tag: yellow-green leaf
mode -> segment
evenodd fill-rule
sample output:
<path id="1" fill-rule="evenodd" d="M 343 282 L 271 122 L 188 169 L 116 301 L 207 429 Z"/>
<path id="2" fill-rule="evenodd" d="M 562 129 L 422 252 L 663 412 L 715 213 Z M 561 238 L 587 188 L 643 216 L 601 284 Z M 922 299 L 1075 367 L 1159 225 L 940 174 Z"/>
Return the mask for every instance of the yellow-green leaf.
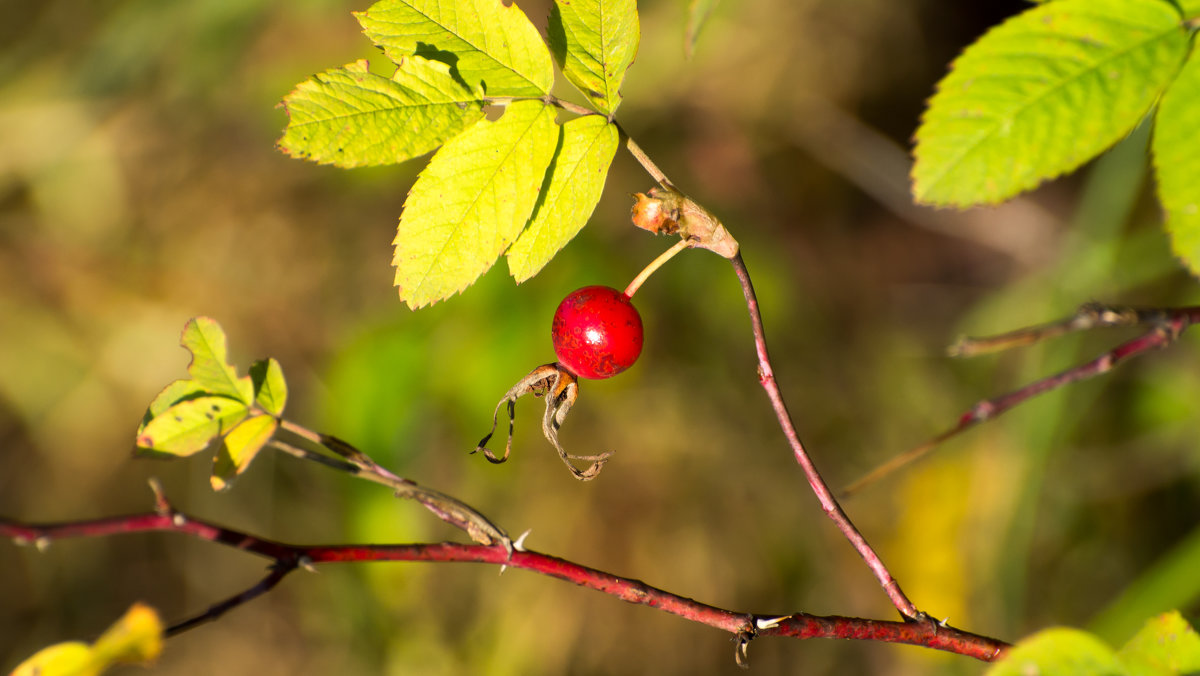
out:
<path id="1" fill-rule="evenodd" d="M 245 417 L 248 407 L 240 401 L 223 396 L 204 396 L 182 401 L 170 407 L 145 424 L 138 430 L 137 443 L 139 452 L 149 452 L 179 456 L 187 456 L 204 449 L 214 440 L 224 434 Z"/>
<path id="2" fill-rule="evenodd" d="M 537 30 L 515 3 L 506 3 L 501 0 L 383 0 L 355 15 L 369 38 L 383 49 L 387 56 L 398 63 L 407 57 L 416 54 L 449 63 L 470 89 L 483 88 L 488 96 L 538 96 L 548 93 L 553 82 L 553 67 L 549 53 Z"/>
<path id="3" fill-rule="evenodd" d="M 1189 41 L 1177 8 L 1162 0 L 1060 0 L 1038 5 L 996 27 L 965 50 L 939 84 L 916 135 L 913 189 L 917 201 L 937 205 L 967 206 L 996 203 L 1083 164 L 1130 132 L 1148 111 L 1179 69 Z"/>
<path id="4" fill-rule="evenodd" d="M 635 0 L 555 0 L 550 13 L 547 31 L 549 45 L 565 77 L 573 84 L 603 113 L 612 114 L 621 102 L 620 85 L 637 52 L 640 38 L 640 26 Z"/>
<path id="5" fill-rule="evenodd" d="M 1200 636 L 1177 611 L 1170 611 L 1147 621 L 1141 630 L 1121 648 L 1118 654 L 1133 676 L 1152 676 L 1195 673 L 1200 672 Z"/>
<path id="6" fill-rule="evenodd" d="M 517 237 L 532 212 L 556 146 L 558 133 L 553 110 L 538 101 L 514 102 L 497 122 L 482 121 L 442 147 L 416 181 L 407 199 L 394 242 L 395 283 L 403 300 L 416 309 L 461 291 L 486 271 Z"/>
<path id="7" fill-rule="evenodd" d="M 586 224 L 601 196 L 607 173 L 616 151 L 619 139 L 616 127 L 601 116 L 591 115 L 572 119 L 561 126 L 561 145 L 551 163 L 546 187 L 528 226 L 510 248 L 507 254 L 507 262 L 511 273 L 518 283 L 536 275 Z"/>
<path id="8" fill-rule="evenodd" d="M 1009 651 L 1005 658 L 994 664 L 985 672 L 987 676 L 1026 676 L 1030 674 L 1041 676 L 1124 676 L 1126 672 L 1115 651 L 1093 635 L 1078 629 L 1056 627 L 1041 631 L 1022 640 Z"/>
<path id="9" fill-rule="evenodd" d="M 91 646 L 81 642 L 67 642 L 48 647 L 40 651 L 16 667 L 11 676 L 96 676 L 112 665 L 118 663 L 147 664 L 153 662 L 161 654 L 163 646 L 163 625 L 156 612 L 144 604 L 136 603 Z"/>
<path id="10" fill-rule="evenodd" d="M 1173 250 L 1193 274 L 1200 275 L 1200 138 L 1196 135 L 1200 127 L 1200 46 L 1193 48 L 1191 56 L 1162 98 L 1156 120 L 1152 145 L 1153 162 L 1158 182 L 1158 195 L 1166 213 L 1165 226 L 1170 236 Z"/>
<path id="11" fill-rule="evenodd" d="M 225 436 L 221 447 L 214 459 L 214 469 L 210 481 L 212 488 L 219 491 L 228 489 L 235 478 L 244 471 L 260 451 L 273 437 L 278 427 L 278 421 L 270 415 L 257 415 L 244 420 Z"/>
<path id="12" fill-rule="evenodd" d="M 255 362 L 248 371 L 254 386 L 256 404 L 259 408 L 276 417 L 281 416 L 286 405 L 288 393 L 286 382 L 279 362 L 273 358 Z"/>
<path id="13" fill-rule="evenodd" d="M 476 95 L 452 76 L 448 64 L 411 55 L 403 59 L 391 79 L 368 72 L 365 60 L 317 75 L 299 85 L 282 102 L 289 115 L 288 127 L 278 146 L 291 156 L 344 167 L 351 167 L 399 163 L 431 151 L 482 117 L 481 103 Z"/>
<path id="14" fill-rule="evenodd" d="M 236 369 L 227 363 L 226 337 L 220 325 L 213 319 L 201 316 L 189 320 L 185 326 L 182 337 L 181 344 L 192 353 L 192 360 L 188 368 L 192 378 L 210 394 L 227 396 L 237 399 L 249 406 L 253 401 L 253 388 L 249 377 L 238 378 Z"/>

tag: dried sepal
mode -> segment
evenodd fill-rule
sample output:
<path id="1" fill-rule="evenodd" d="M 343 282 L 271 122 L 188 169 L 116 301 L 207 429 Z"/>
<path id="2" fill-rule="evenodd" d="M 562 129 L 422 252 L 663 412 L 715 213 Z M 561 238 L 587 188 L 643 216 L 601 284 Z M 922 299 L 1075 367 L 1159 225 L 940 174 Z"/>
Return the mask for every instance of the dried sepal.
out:
<path id="1" fill-rule="evenodd" d="M 512 387 L 498 403 L 494 412 L 492 428 L 472 452 L 481 452 L 488 461 L 498 464 L 506 461 L 511 453 L 516 400 L 527 394 L 545 398 L 545 410 L 542 423 L 543 434 L 555 448 L 564 463 L 576 478 L 585 481 L 596 477 L 610 456 L 611 452 L 594 455 L 569 455 L 558 440 L 558 431 L 578 396 L 578 383 L 576 377 L 555 362 L 537 367 Z M 508 432 L 505 450 L 502 456 L 498 456 L 486 446 L 494 434 L 497 426 L 501 408 L 506 406 L 508 415 Z M 591 464 L 583 470 L 576 467 L 572 461 L 585 461 Z"/>

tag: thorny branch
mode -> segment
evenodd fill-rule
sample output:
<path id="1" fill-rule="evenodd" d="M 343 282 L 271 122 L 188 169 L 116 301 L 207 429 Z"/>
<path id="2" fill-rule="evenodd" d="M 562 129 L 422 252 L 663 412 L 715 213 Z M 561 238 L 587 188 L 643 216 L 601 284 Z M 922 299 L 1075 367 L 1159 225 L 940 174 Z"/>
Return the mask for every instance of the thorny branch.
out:
<path id="1" fill-rule="evenodd" d="M 156 495 L 156 510 L 149 513 L 59 524 L 27 524 L 0 518 L 0 536 L 43 548 L 56 539 L 157 531 L 176 532 L 259 555 L 272 561 L 268 575 L 253 586 L 167 628 L 168 637 L 211 621 L 274 588 L 284 577 L 296 569 L 330 563 L 380 561 L 477 562 L 524 569 L 601 592 L 630 603 L 647 606 L 733 634 L 737 639 L 739 664 L 744 662 L 746 648 L 752 639 L 765 636 L 867 640 L 916 645 L 989 661 L 1000 658 L 1010 646 L 1003 641 L 966 632 L 942 623 L 895 622 L 836 616 L 817 616 L 801 613 L 774 615 L 729 611 L 668 592 L 634 579 L 617 576 L 553 556 L 525 549 L 518 539 L 511 551 L 500 545 L 437 543 L 386 545 L 292 545 L 271 541 L 194 518 L 171 507 L 156 484 L 152 484 Z"/>
<path id="2" fill-rule="evenodd" d="M 959 417 L 955 425 L 916 447 L 893 458 L 845 488 L 841 495 L 847 497 L 902 467 L 923 457 L 939 445 L 975 426 L 993 419 L 1012 408 L 1037 396 L 1066 385 L 1105 373 L 1127 359 L 1171 345 L 1190 325 L 1200 322 L 1200 307 L 1166 308 L 1133 308 L 1089 303 L 1080 307 L 1076 313 L 1062 320 L 987 337 L 963 337 L 947 351 L 952 356 L 974 356 L 1029 345 L 1073 332 L 1108 327 L 1149 326 L 1148 332 L 1121 344 L 1090 361 L 1028 384 L 1012 392 L 977 402 Z"/>

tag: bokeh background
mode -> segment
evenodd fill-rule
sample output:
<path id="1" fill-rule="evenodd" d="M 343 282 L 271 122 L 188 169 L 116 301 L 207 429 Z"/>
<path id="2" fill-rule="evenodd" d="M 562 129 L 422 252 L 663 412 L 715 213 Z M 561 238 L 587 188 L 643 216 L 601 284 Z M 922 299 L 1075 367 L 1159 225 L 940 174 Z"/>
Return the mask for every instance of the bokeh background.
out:
<path id="1" fill-rule="evenodd" d="M 587 382 L 562 435 L 573 452 L 618 451 L 596 482 L 572 480 L 538 433 L 539 403 L 520 402 L 514 457 L 501 467 L 466 453 L 486 430 L 497 398 L 532 367 L 552 360 L 548 324 L 559 298 L 583 284 L 623 285 L 669 243 L 629 226 L 630 195 L 652 181 L 622 153 L 590 226 L 535 279 L 516 287 L 501 264 L 463 295 L 415 313 L 401 305 L 391 285 L 391 239 L 407 190 L 423 163 L 348 172 L 287 159 L 272 147 L 286 121 L 276 102 L 309 74 L 363 57 L 381 61 L 349 13 L 369 4 L 344 0 L 0 1 L 0 514 L 33 522 L 92 518 L 150 509 L 149 476 L 159 477 L 179 509 L 270 538 L 305 543 L 438 541 L 460 534 L 383 489 L 286 458 L 262 457 L 228 494 L 208 490 L 209 457 L 167 462 L 131 459 L 134 429 L 150 399 L 187 366 L 177 335 L 188 317 L 206 313 L 225 325 L 237 364 L 274 355 L 290 379 L 289 418 L 353 442 L 399 473 L 468 501 L 515 534 L 532 528 L 528 546 L 734 610 L 896 617 L 870 573 L 822 515 L 792 460 L 756 380 L 749 323 L 730 266 L 708 252 L 687 252 L 658 273 L 637 296 L 647 327 L 647 348 L 636 368 L 608 382 Z M 957 335 L 996 332 L 1062 317 L 1086 300 L 1153 305 L 1194 304 L 1197 286 L 1172 260 L 1147 177 L 1143 130 L 1095 164 L 999 208 L 949 213 L 910 206 L 906 155 L 924 100 L 957 51 L 1024 2 L 774 0 L 721 4 L 689 60 L 684 55 L 685 2 L 643 2 L 641 52 L 627 80 L 620 120 L 676 182 L 721 216 L 738 237 L 759 291 L 778 377 L 807 445 L 835 487 L 948 426 L 973 402 L 1092 357 L 1131 334 L 1111 330 L 992 357 L 957 362 L 942 355 Z M 1200 562 L 1200 353 L 1191 335 L 1178 345 L 1014 410 L 846 503 L 847 509 L 920 607 L 961 627 L 1012 640 L 1053 623 L 1089 627 L 1119 643 L 1150 613 L 1177 606 L 1196 618 Z M 272 594 L 169 641 L 156 671 L 174 674 L 489 674 L 734 673 L 733 645 L 723 633 L 533 574 L 468 564 L 337 565 L 291 576 Z M 263 574 L 263 560 L 166 533 L 53 543 L 45 553 L 0 542 L 0 669 L 57 640 L 93 637 L 137 599 L 178 620 L 250 585 Z M 981 663 L 914 648 L 852 642 L 759 640 L 749 649 L 753 673 L 979 674 Z M 545 1 L 520 4 L 544 28 Z"/>

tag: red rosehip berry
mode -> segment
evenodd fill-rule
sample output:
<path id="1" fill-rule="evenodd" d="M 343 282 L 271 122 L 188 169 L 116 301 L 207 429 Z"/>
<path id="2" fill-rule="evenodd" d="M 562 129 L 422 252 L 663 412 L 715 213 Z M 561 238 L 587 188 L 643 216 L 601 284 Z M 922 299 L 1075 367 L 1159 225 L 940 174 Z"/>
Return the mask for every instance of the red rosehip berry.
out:
<path id="1" fill-rule="evenodd" d="M 592 379 L 603 379 L 616 375 L 633 365 L 639 357 L 643 343 L 643 328 L 640 316 L 629 297 L 620 291 L 606 286 L 588 286 L 572 292 L 559 305 L 553 318 L 552 335 L 555 352 L 560 364 L 578 377 Z"/>

